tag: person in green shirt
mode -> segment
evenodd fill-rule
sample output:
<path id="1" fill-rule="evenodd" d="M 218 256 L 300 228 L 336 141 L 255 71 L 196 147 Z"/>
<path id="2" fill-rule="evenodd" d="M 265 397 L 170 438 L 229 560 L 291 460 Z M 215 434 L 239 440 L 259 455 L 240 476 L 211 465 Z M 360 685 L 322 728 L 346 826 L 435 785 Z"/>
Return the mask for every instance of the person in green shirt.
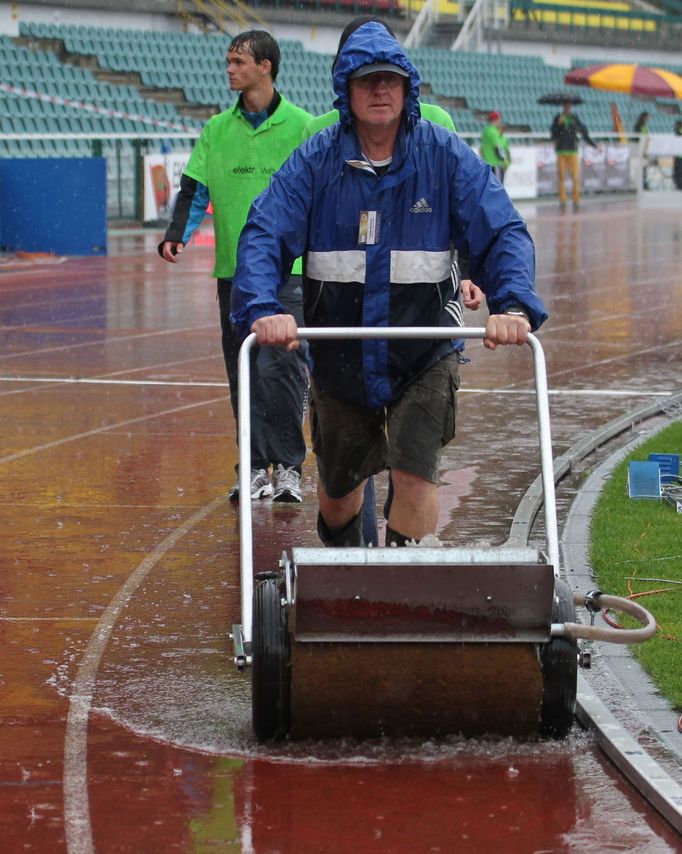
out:
<path id="1" fill-rule="evenodd" d="M 482 131 L 480 153 L 483 160 L 490 165 L 493 171 L 500 182 L 504 184 L 504 175 L 510 163 L 509 142 L 502 130 L 501 123 L 501 114 L 496 111 L 491 111 L 488 116 L 488 122 Z"/>
<path id="2" fill-rule="evenodd" d="M 303 130 L 313 116 L 287 100 L 274 88 L 280 61 L 280 47 L 268 32 L 251 29 L 234 37 L 227 47 L 227 71 L 231 90 L 241 92 L 236 103 L 207 122 L 185 168 L 170 224 L 157 250 L 165 261 L 177 264 L 192 234 L 203 221 L 209 201 L 213 209 L 215 240 L 215 269 L 220 314 L 223 352 L 229 383 L 233 415 L 237 419 L 238 353 L 241 342 L 229 322 L 231 292 L 239 237 L 254 198 L 267 188 L 271 177 L 303 139 Z M 270 497 L 277 501 L 301 502 L 300 476 L 306 448 L 303 432 L 303 411 L 308 379 L 305 353 L 276 347 L 252 348 L 251 401 L 251 499 Z M 301 261 L 278 293 L 283 307 L 303 325 L 302 310 Z M 228 492 L 231 500 L 239 499 L 239 482 Z"/>

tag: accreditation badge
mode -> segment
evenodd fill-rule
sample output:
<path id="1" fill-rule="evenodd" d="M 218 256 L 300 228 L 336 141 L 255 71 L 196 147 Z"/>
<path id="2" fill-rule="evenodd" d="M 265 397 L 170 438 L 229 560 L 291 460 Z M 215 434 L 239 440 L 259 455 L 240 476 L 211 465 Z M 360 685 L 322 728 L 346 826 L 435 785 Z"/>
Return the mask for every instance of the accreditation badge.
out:
<path id="1" fill-rule="evenodd" d="M 377 211 L 363 211 L 360 213 L 358 237 L 358 243 L 361 245 L 373 245 L 378 243 L 380 235 L 381 212 Z"/>

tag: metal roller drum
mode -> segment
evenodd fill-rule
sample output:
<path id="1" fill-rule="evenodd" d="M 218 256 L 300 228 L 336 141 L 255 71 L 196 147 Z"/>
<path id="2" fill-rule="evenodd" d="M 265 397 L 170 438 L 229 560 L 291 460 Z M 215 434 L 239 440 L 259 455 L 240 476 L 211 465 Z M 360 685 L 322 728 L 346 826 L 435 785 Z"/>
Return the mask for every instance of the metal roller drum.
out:
<path id="1" fill-rule="evenodd" d="M 554 584 L 553 570 L 540 553 L 529 549 L 486 550 L 476 549 L 363 550 L 293 549 L 292 562 L 285 565 L 291 597 L 287 623 L 290 691 L 289 738 L 306 738 L 465 735 L 498 734 L 525 737 L 539 733 L 542 723 L 544 677 L 540 647 L 548 641 Z"/>
<path id="2" fill-rule="evenodd" d="M 293 643 L 291 649 L 291 739 L 312 738 L 404 736 L 429 737 L 460 733 L 468 737 L 494 733 L 526 738 L 539 732 L 543 695 L 542 671 L 535 644 L 389 643 Z"/>

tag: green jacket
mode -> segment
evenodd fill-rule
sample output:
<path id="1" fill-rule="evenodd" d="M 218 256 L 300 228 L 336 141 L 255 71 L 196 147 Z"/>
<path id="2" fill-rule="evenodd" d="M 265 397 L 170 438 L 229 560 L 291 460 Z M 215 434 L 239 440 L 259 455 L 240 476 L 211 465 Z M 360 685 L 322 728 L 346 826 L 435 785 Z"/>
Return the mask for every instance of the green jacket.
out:
<path id="1" fill-rule="evenodd" d="M 213 208 L 215 239 L 215 262 L 213 276 L 217 278 L 232 278 L 235 270 L 238 239 L 247 217 L 251 203 L 268 185 L 272 174 L 278 170 L 304 138 L 303 131 L 313 116 L 282 97 L 277 109 L 255 130 L 241 114 L 238 103 L 210 119 L 204 127 L 185 168 L 184 174 L 206 186 Z"/>
<path id="2" fill-rule="evenodd" d="M 430 104 L 420 104 L 421 117 L 440 125 L 451 131 L 455 132 L 455 126 L 449 114 L 439 106 Z M 334 109 L 327 113 L 313 118 L 306 127 L 304 131 L 304 139 L 309 138 L 319 131 L 333 124 L 340 119 L 338 110 Z"/>
<path id="3" fill-rule="evenodd" d="M 481 134 L 481 158 L 492 167 L 508 166 L 509 162 L 509 144 L 507 139 L 495 124 L 490 123 L 486 125 Z"/>

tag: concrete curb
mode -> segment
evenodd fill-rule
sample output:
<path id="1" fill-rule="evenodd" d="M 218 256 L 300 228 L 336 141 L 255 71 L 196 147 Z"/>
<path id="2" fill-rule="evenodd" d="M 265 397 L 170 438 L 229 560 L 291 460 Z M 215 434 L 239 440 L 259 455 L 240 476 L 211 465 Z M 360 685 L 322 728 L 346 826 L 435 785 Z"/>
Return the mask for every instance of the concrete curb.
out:
<path id="1" fill-rule="evenodd" d="M 573 467 L 602 444 L 632 428 L 638 423 L 662 413 L 679 411 L 682 416 L 682 392 L 671 397 L 658 400 L 632 413 L 624 415 L 611 421 L 582 438 L 562 455 L 554 459 L 553 468 L 554 483 L 558 483 L 566 474 L 570 473 Z M 542 479 L 539 475 L 525 493 L 517 508 L 511 527 L 507 545 L 527 545 L 533 523 L 543 503 L 543 492 Z"/>
<path id="2" fill-rule="evenodd" d="M 591 517 L 604 484 L 616 466 L 640 444 L 649 439 L 652 434 L 646 434 L 639 437 L 602 462 L 588 478 L 572 503 L 560 542 L 563 564 L 564 576 L 574 592 L 584 592 L 595 587 L 595 580 L 589 564 L 589 528 Z M 632 698 L 643 717 L 647 728 L 654 729 L 660 740 L 680 764 L 682 773 L 682 737 L 677 730 L 678 714 L 672 710 L 669 702 L 659 694 L 653 682 L 630 653 L 626 645 L 601 643 L 594 643 L 595 658 L 606 663 L 624 692 Z M 587 672 L 587 682 L 594 681 Z"/>
<path id="3" fill-rule="evenodd" d="M 585 726 L 596 732 L 600 745 L 621 772 L 678 832 L 682 832 L 682 737 L 677 728 L 677 715 L 629 652 L 627 646 L 600 643 L 588 644 L 581 644 L 595 653 L 592 670 L 579 674 L 576 715 Z M 595 505 L 604 483 L 615 467 L 636 447 L 661 429 L 658 423 L 654 429 L 641 431 L 637 437 L 602 462 L 581 487 L 572 501 L 559 544 L 561 573 L 574 592 L 585 593 L 596 586 L 589 563 L 589 525 Z M 658 400 L 632 413 L 621 416 L 583 437 L 564 454 L 553 461 L 553 476 L 556 484 L 579 462 L 601 445 L 647 419 L 663 414 L 673 419 L 682 415 L 682 392 L 663 400 Z M 542 477 L 538 477 L 531 485 L 517 507 L 506 545 L 528 545 L 532 527 L 543 501 Z"/>
<path id="4" fill-rule="evenodd" d="M 596 731 L 601 746 L 619 768 L 637 788 L 678 831 L 682 832 L 682 736 L 677 729 L 678 715 L 623 644 L 592 643 L 589 647 L 594 654 L 594 668 L 579 674 L 577 715 L 583 724 Z M 602 462 L 588 478 L 572 503 L 560 542 L 564 577 L 574 592 L 586 592 L 596 586 L 589 564 L 589 526 L 593 511 L 604 484 L 616 466 L 636 447 L 651 437 L 656 430 L 640 436 Z M 659 754 L 661 763 L 652 756 L 653 752 Z M 668 766 L 669 774 L 660 763 Z"/>

